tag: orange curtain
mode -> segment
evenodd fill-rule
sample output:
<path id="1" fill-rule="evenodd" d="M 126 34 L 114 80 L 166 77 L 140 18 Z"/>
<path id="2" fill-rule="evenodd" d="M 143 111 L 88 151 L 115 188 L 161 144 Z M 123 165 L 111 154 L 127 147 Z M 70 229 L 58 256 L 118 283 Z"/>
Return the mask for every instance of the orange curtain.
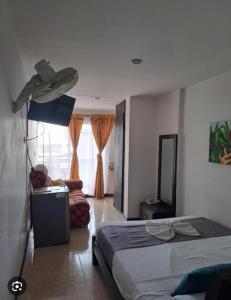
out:
<path id="1" fill-rule="evenodd" d="M 70 178 L 71 179 L 79 180 L 79 168 L 77 152 L 77 148 L 81 130 L 84 118 L 84 117 L 85 116 L 74 113 L 73 113 L 68 127 L 69 133 L 71 140 L 73 151 L 72 159 L 71 163 L 71 167 Z"/>
<path id="2" fill-rule="evenodd" d="M 115 122 L 115 116 L 113 115 L 92 115 L 90 119 L 93 133 L 98 149 L 99 152 L 97 156 L 97 167 L 95 183 L 94 196 L 99 199 L 103 198 L 104 196 L 104 188 L 103 171 L 103 167 L 102 152 L 107 143 L 111 133 L 113 127 Z"/>

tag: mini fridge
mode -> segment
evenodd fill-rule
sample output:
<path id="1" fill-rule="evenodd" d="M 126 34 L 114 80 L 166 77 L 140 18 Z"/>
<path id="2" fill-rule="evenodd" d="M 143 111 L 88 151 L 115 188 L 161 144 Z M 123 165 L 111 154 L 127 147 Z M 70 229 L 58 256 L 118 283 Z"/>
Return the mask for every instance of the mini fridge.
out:
<path id="1" fill-rule="evenodd" d="M 53 186 L 53 187 L 34 189 L 31 198 L 31 217 L 34 235 L 34 243 L 35 247 L 41 247 L 62 244 L 68 243 L 70 236 L 70 228 L 69 205 L 69 189 L 65 186 Z"/>

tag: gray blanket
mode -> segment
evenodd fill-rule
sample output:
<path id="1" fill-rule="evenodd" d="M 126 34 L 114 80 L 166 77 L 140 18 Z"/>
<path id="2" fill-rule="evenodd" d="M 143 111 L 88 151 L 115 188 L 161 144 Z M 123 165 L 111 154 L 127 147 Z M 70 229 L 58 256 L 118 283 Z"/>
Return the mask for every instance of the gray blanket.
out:
<path id="1" fill-rule="evenodd" d="M 129 221 L 127 225 L 106 225 L 102 227 L 98 230 L 96 238 L 99 246 L 105 258 L 107 263 L 110 268 L 112 267 L 112 262 L 114 254 L 116 251 L 125 249 L 145 247 L 159 245 L 167 242 L 157 239 L 145 231 L 145 225 L 129 225 Z M 231 229 L 205 218 L 196 218 L 192 219 L 187 220 L 191 225 L 197 229 L 201 236 L 186 236 L 178 234 L 171 240 L 166 243 L 170 243 L 179 242 L 208 238 L 231 235 Z"/>

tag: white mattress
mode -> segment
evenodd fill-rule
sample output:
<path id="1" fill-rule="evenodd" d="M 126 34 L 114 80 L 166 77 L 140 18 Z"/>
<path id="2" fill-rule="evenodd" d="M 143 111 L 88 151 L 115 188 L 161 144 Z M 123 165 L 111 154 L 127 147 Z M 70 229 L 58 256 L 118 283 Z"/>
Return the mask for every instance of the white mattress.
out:
<path id="1" fill-rule="evenodd" d="M 200 267 L 220 263 L 231 263 L 231 235 L 224 237 L 220 237 L 197 240 L 175 243 L 171 243 L 148 247 L 122 250 L 116 252 L 113 258 L 112 272 L 114 278 L 123 297 L 127 300 L 204 300 L 204 294 L 171 297 L 171 294 L 179 282 L 187 272 Z M 136 221 L 134 222 L 129 222 L 129 224 L 141 224 L 143 221 Z M 176 218 L 177 219 L 186 219 L 190 217 Z M 114 222 L 113 224 L 124 224 L 122 223 Z"/>

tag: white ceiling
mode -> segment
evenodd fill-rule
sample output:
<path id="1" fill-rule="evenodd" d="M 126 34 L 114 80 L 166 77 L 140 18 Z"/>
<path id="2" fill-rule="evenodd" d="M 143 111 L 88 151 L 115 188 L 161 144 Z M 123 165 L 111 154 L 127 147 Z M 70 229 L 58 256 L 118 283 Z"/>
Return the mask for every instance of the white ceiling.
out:
<path id="1" fill-rule="evenodd" d="M 42 58 L 48 59 L 57 70 L 63 67 L 72 66 L 78 69 L 80 78 L 78 83 L 70 94 L 74 96 L 85 95 L 79 103 L 83 106 L 99 105 L 99 102 L 110 105 L 116 103 L 125 96 L 138 95 L 154 95 L 177 88 L 189 85 L 231 69 L 231 0 L 225 0 L 92 0 L 51 0 L 47 1 L 27 0 L 8 0 L 10 5 L 19 41 L 21 44 L 29 72 L 33 72 L 33 64 Z M 131 58 L 141 57 L 145 61 L 140 65 L 134 65 L 130 63 Z M 102 100 L 94 100 L 93 96 L 101 96 Z"/>

